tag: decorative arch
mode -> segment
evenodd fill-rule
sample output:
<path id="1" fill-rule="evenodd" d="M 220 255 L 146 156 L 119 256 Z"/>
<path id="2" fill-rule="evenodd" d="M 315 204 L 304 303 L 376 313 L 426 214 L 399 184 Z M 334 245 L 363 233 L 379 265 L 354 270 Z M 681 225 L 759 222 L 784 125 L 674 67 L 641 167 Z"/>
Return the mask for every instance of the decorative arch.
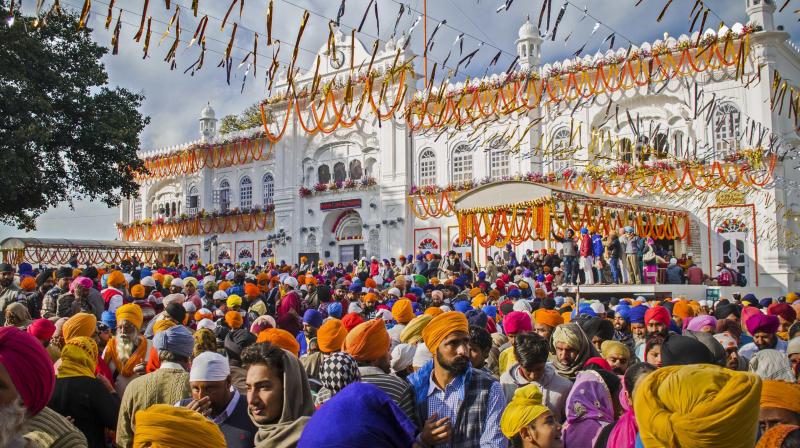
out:
<path id="1" fill-rule="evenodd" d="M 363 240 L 363 221 L 359 213 L 353 210 L 349 210 L 341 214 L 333 226 L 333 233 L 335 236 L 336 241 L 359 240 Z"/>

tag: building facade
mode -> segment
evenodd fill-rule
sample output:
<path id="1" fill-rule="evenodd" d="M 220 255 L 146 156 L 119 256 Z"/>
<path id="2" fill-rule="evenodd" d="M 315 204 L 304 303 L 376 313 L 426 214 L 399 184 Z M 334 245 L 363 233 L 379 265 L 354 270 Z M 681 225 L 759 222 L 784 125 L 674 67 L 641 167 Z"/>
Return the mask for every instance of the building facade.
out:
<path id="1" fill-rule="evenodd" d="M 379 120 L 369 113 L 348 127 L 339 126 L 333 132 L 307 132 L 295 116 L 289 120 L 283 138 L 271 145 L 259 129 L 221 137 L 216 130 L 217 119 L 210 105 L 203 109 L 199 120 L 201 140 L 174 147 L 140 152 L 141 158 L 152 160 L 186 152 L 188 148 L 222 148 L 224 154 L 246 154 L 190 170 L 164 171 L 141 180 L 140 196 L 121 205 L 119 229 L 124 239 L 168 239 L 184 246 L 184 259 L 220 262 L 296 261 L 301 255 L 344 262 L 366 256 L 393 257 L 418 251 L 472 251 L 480 262 L 496 248 L 484 249 L 472 242 L 459 240 L 456 217 L 419 212 L 419 204 L 410 193 L 417 188 L 443 189 L 522 176 L 587 172 L 601 167 L 657 165 L 662 162 L 735 160 L 745 150 L 770 147 L 781 155 L 770 168 L 771 181 L 760 187 L 723 186 L 701 194 L 688 189 L 681 194 L 639 190 L 636 197 L 657 204 L 662 200 L 691 213 L 691 239 L 658 242 L 678 257 L 688 253 L 711 275 L 715 264 L 723 261 L 745 275 L 751 285 L 786 289 L 798 287 L 800 259 L 796 251 L 800 202 L 797 198 L 798 175 L 793 162 L 799 137 L 791 119 L 770 107 L 773 72 L 778 71 L 784 79 L 800 79 L 800 52 L 773 20 L 774 2 L 745 0 L 749 22 L 759 30 L 749 35 L 747 63 L 740 67 L 726 67 L 597 96 L 594 101 L 550 103 L 530 111 L 507 115 L 477 128 L 466 127 L 445 132 L 412 131 L 403 119 Z M 546 74 L 628 55 L 631 50 L 649 54 L 659 48 L 680 48 L 699 36 L 668 37 L 635 47 L 542 65 L 540 30 L 528 21 L 521 26 L 516 44 L 521 69 Z M 333 51 L 325 46 L 319 50 L 321 82 L 344 79 L 352 65 L 371 60 L 371 55 L 358 40 L 339 34 Z M 145 234 L 129 231 L 146 224 L 190 221 L 199 215 L 224 220 L 229 224 Z M 372 62 L 378 71 L 411 59 L 401 40 L 384 43 Z M 386 96 L 401 105 L 420 94 L 411 76 Z M 742 33 L 742 24 L 703 33 Z M 266 111 L 279 117 L 286 103 L 275 102 Z M 311 73 L 296 77 L 297 84 L 312 83 Z M 523 249 L 550 245 L 546 241 L 525 243 Z M 277 81 L 277 91 L 288 89 L 285 77 Z M 458 90 L 466 86 L 462 83 L 447 87 Z"/>

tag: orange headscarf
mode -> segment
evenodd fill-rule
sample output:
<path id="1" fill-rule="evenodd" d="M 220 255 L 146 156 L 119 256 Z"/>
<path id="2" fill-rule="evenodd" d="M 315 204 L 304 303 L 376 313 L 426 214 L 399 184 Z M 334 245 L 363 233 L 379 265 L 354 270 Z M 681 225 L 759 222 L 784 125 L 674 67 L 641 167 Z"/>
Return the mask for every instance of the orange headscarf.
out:
<path id="1" fill-rule="evenodd" d="M 228 311 L 224 317 L 225 321 L 232 330 L 240 328 L 243 324 L 243 318 L 241 314 L 237 311 Z"/>
<path id="2" fill-rule="evenodd" d="M 688 300 L 680 300 L 674 303 L 672 313 L 675 316 L 685 319 L 688 317 L 693 317 L 695 313 Z"/>
<path id="3" fill-rule="evenodd" d="M 760 400 L 760 408 L 774 408 L 785 409 L 800 415 L 800 384 L 774 380 L 764 380 L 762 383 L 762 388 Z"/>
<path id="4" fill-rule="evenodd" d="M 97 320 L 95 314 L 85 313 L 77 313 L 68 319 L 62 326 L 62 335 L 65 341 L 68 341 L 73 338 L 78 337 L 92 337 L 96 331 L 96 326 Z"/>
<path id="5" fill-rule="evenodd" d="M 113 270 L 109 275 L 107 282 L 107 286 L 115 288 L 120 288 L 125 287 L 127 283 L 124 276 L 122 272 L 117 270 Z"/>
<path id="6" fill-rule="evenodd" d="M 759 440 L 755 448 L 772 448 L 781 447 L 785 439 L 793 432 L 800 429 L 800 426 L 784 424 L 780 424 L 773 427 L 766 431 Z"/>
<path id="7" fill-rule="evenodd" d="M 544 309 L 543 308 L 534 312 L 534 319 L 536 323 L 549 326 L 553 328 L 564 323 L 564 319 L 557 311 Z"/>
<path id="8" fill-rule="evenodd" d="M 469 333 L 469 327 L 468 322 L 464 314 L 454 311 L 449 311 L 436 316 L 426 325 L 422 332 L 422 337 L 425 344 L 431 353 L 435 354 L 439 347 L 446 337 L 455 332 L 459 331 Z"/>
<path id="9" fill-rule="evenodd" d="M 424 314 L 434 316 L 438 316 L 438 315 L 443 313 L 443 311 L 438 307 L 430 307 L 425 310 Z"/>
<path id="10" fill-rule="evenodd" d="M 245 292 L 245 296 L 252 298 L 255 298 L 261 295 L 261 291 L 257 285 L 252 283 L 245 283 L 244 288 Z"/>
<path id="11" fill-rule="evenodd" d="M 345 338 L 344 351 L 350 354 L 358 361 L 372 361 L 380 358 L 388 353 L 391 343 L 389 335 L 382 319 L 374 319 L 360 324 L 351 330 Z"/>
<path id="12" fill-rule="evenodd" d="M 341 350 L 348 332 L 341 320 L 332 318 L 324 322 L 321 327 L 317 330 L 317 340 L 320 351 L 324 353 L 329 353 L 336 352 Z"/>
<path id="13" fill-rule="evenodd" d="M 286 330 L 273 328 L 269 328 L 260 332 L 257 339 L 257 343 L 268 342 L 276 346 L 286 350 L 295 355 L 295 357 L 299 357 L 300 346 L 296 339 Z"/>
<path id="14" fill-rule="evenodd" d="M 408 299 L 399 299 L 392 307 L 392 317 L 400 324 L 406 324 L 410 321 L 415 317 L 411 301 Z"/>

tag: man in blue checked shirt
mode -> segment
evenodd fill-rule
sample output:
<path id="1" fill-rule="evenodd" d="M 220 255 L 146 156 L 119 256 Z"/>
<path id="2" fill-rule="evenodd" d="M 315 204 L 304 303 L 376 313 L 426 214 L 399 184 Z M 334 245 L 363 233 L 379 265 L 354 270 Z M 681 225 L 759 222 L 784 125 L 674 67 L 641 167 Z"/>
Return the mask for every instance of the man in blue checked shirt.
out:
<path id="1" fill-rule="evenodd" d="M 508 442 L 501 432 L 499 422 L 506 403 L 500 384 L 493 376 L 481 370 L 470 368 L 470 339 L 468 322 L 464 314 L 452 310 L 434 317 L 422 332 L 423 342 L 435 357 L 408 378 L 414 388 L 416 407 L 420 421 L 426 422 L 419 439 L 425 446 L 450 447 L 491 447 L 504 448 Z"/>

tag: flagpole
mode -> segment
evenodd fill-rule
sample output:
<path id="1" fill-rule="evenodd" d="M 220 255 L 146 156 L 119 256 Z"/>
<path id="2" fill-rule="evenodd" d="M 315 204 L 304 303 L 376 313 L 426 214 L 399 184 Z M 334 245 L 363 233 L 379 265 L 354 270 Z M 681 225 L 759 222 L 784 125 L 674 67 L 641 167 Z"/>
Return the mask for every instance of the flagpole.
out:
<path id="1" fill-rule="evenodd" d="M 427 76 L 427 49 L 428 45 L 427 37 L 428 39 L 427 32 L 427 0 L 423 0 L 423 24 L 424 38 L 423 61 L 423 68 L 425 80 L 425 87 L 428 83 Z"/>

